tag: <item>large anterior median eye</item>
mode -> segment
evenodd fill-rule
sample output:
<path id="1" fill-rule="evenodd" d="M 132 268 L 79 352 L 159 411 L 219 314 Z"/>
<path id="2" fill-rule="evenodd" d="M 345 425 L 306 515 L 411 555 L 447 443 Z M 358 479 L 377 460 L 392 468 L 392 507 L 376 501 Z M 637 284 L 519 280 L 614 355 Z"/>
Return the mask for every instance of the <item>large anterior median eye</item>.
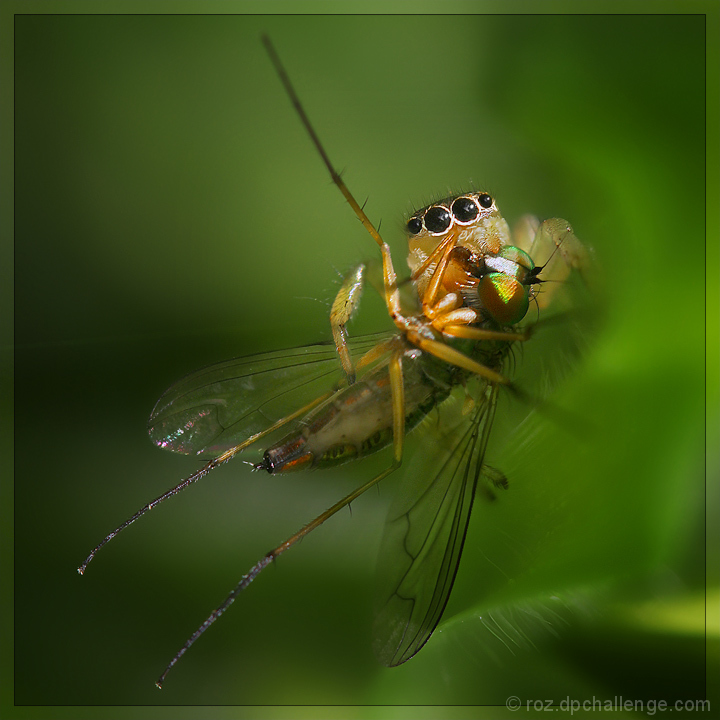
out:
<path id="1" fill-rule="evenodd" d="M 429 208 L 426 212 L 424 218 L 424 223 L 426 228 L 430 233 L 437 234 L 441 233 L 448 229 L 451 223 L 452 218 L 448 209 L 439 205 Z"/>
<path id="2" fill-rule="evenodd" d="M 469 222 L 475 219 L 479 213 L 479 207 L 470 197 L 461 197 L 454 201 L 451 208 L 453 214 L 457 221 L 464 223 Z"/>

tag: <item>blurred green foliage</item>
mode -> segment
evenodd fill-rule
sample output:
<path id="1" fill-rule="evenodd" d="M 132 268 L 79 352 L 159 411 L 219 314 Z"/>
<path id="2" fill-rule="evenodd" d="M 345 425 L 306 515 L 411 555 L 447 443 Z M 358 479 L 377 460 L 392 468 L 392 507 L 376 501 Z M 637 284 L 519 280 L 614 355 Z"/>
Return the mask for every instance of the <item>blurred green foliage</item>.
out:
<path id="1" fill-rule="evenodd" d="M 511 694 L 528 700 L 573 698 L 696 699 L 705 694 L 706 651 L 716 672 L 718 628 L 704 626 L 706 486 L 710 527 L 717 527 L 716 460 L 704 475 L 704 322 L 717 322 L 717 307 L 705 307 L 705 28 L 703 16 L 27 16 L 15 24 L 15 298 L 16 302 L 15 703 L 21 705 L 498 704 Z M 384 457 L 335 473 L 272 479 L 231 464 L 153 513 L 105 550 L 81 581 L 74 569 L 107 531 L 196 467 L 195 462 L 158 453 L 145 439 L 144 423 L 155 398 L 180 375 L 227 357 L 328 339 L 327 311 L 340 275 L 375 249 L 330 181 L 281 88 L 258 39 L 270 33 L 333 160 L 392 246 L 401 267 L 403 214 L 439 195 L 473 186 L 489 190 L 511 222 L 525 212 L 564 217 L 595 251 L 602 274 L 602 323 L 552 400 L 585 428 L 577 432 L 536 414 L 518 429 L 511 406 L 498 422 L 490 455 L 511 479 L 510 489 L 492 506 L 478 502 L 454 594 L 441 628 L 413 661 L 391 671 L 375 664 L 370 648 L 373 565 L 392 480 L 320 529 L 270 569 L 174 670 L 161 694 L 152 683 L 174 652 L 256 559 L 385 463 Z M 530 382 L 553 358 L 553 345 L 540 340 L 519 358 L 519 376 Z M 369 291 L 352 333 L 387 327 L 381 302 Z"/>

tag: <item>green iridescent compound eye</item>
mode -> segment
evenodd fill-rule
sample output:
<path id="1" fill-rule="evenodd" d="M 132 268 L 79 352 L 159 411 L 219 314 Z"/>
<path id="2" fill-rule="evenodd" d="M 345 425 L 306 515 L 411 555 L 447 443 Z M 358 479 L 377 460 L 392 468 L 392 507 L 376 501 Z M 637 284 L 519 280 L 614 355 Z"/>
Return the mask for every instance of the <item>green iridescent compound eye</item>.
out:
<path id="1" fill-rule="evenodd" d="M 528 311 L 529 305 L 529 293 L 527 288 L 517 279 L 511 275 L 504 272 L 496 272 L 484 275 L 478 289 L 478 295 L 483 306 L 493 319 L 502 325 L 511 325 L 521 321 Z"/>
<path id="2" fill-rule="evenodd" d="M 527 312 L 529 305 L 529 289 L 525 283 L 535 267 L 529 255 L 515 246 L 504 246 L 497 256 L 485 258 L 485 265 L 493 271 L 483 277 L 478 290 L 478 295 L 483 306 L 490 316 L 501 325 L 511 325 L 521 321 Z"/>

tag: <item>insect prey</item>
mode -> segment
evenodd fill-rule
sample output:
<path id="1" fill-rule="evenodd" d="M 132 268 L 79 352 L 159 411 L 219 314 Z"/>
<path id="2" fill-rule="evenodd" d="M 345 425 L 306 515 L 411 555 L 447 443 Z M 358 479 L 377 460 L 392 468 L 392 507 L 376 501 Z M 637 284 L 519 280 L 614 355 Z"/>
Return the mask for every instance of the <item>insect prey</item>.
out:
<path id="1" fill-rule="evenodd" d="M 261 448 L 252 468 L 272 474 L 335 467 L 390 447 L 388 466 L 263 556 L 175 654 L 155 684 L 160 688 L 171 668 L 269 564 L 329 518 L 406 464 L 406 436 L 412 431 L 422 436 L 422 472 L 400 472 L 398 491 L 387 518 L 378 573 L 374 649 L 379 661 L 390 667 L 406 662 L 423 647 L 440 621 L 457 572 L 478 483 L 501 489 L 507 484 L 503 474 L 483 464 L 500 390 L 519 393 L 506 374 L 512 346 L 530 340 L 533 326 L 525 322 L 531 303 L 542 313 L 569 272 L 583 269 L 588 255 L 566 220 L 523 218 L 512 234 L 493 197 L 485 191 L 474 191 L 439 200 L 413 213 L 406 224 L 413 307 L 404 302 L 390 249 L 331 163 L 268 36 L 261 39 L 285 90 L 332 179 L 376 245 L 382 264 L 382 296 L 394 330 L 353 339 L 345 329 L 359 302 L 366 274 L 362 265 L 346 277 L 331 307 L 330 320 L 333 342 L 238 358 L 201 369 L 172 385 L 157 402 L 149 419 L 148 434 L 158 448 L 206 460 L 200 469 L 138 511 L 102 540 L 78 569 L 82 575 L 100 549 L 149 510 L 237 456 Z M 438 421 L 424 422 L 432 410 Z"/>

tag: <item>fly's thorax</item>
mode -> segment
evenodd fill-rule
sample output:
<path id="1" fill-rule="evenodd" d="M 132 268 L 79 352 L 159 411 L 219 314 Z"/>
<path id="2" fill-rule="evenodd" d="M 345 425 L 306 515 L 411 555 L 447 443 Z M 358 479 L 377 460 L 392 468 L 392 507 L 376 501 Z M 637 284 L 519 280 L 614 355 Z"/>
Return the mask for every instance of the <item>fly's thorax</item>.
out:
<path id="1" fill-rule="evenodd" d="M 510 231 L 507 223 L 500 213 L 492 197 L 486 193 L 476 192 L 453 197 L 430 205 L 414 213 L 407 223 L 406 228 L 409 235 L 408 242 L 408 263 L 412 273 L 416 274 L 441 243 L 453 236 L 457 247 L 466 248 L 470 253 L 480 256 L 487 254 L 496 254 L 505 246 L 510 244 Z M 424 293 L 437 263 L 437 258 L 417 277 L 416 283 L 420 296 Z"/>
<path id="2" fill-rule="evenodd" d="M 354 384 L 338 391 L 299 422 L 296 429 L 266 451 L 258 468 L 266 470 L 271 473 L 289 472 L 303 469 L 335 466 L 372 453 L 391 444 L 393 437 L 392 393 L 387 363 L 372 370 Z M 436 384 L 432 377 L 427 376 L 423 368 L 424 353 L 409 347 L 403 359 L 404 396 L 406 419 L 406 431 L 415 426 L 449 392 L 445 386 Z"/>

